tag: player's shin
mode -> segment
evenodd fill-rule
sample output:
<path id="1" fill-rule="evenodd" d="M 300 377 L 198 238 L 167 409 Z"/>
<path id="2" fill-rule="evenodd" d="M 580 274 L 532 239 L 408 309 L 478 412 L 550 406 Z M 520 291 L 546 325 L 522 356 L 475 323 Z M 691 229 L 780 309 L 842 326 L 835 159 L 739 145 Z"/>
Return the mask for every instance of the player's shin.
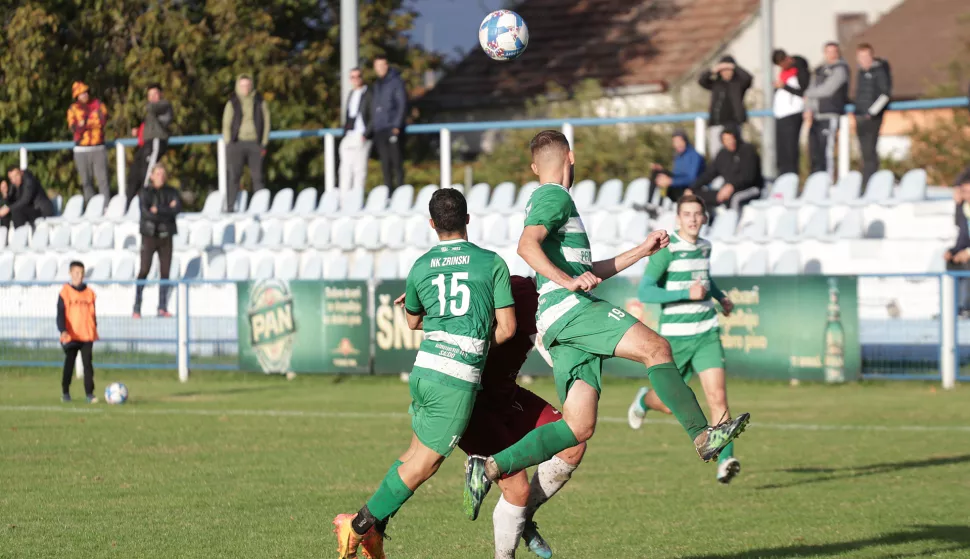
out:
<path id="1" fill-rule="evenodd" d="M 557 493 L 569 480 L 573 472 L 578 468 L 578 464 L 570 464 L 557 455 L 538 465 L 531 481 L 529 497 L 527 507 L 526 518 L 531 521 L 537 509 Z"/>
<path id="2" fill-rule="evenodd" d="M 564 450 L 573 447 L 579 443 L 575 435 L 563 419 L 535 428 L 512 446 L 492 456 L 490 460 L 498 471 L 494 471 L 490 464 L 486 464 L 486 475 L 494 481 L 502 474 L 514 472 L 544 462 Z"/>
<path id="3" fill-rule="evenodd" d="M 663 403 L 670 409 L 672 413 L 693 440 L 703 433 L 708 426 L 707 419 L 698 403 L 695 394 L 684 381 L 674 363 L 670 362 L 650 367 L 647 372 L 653 390 Z"/>
<path id="4" fill-rule="evenodd" d="M 496 559 L 515 559 L 515 550 L 522 536 L 526 520 L 526 507 L 517 506 L 510 503 L 502 496 L 497 503 L 493 513 L 493 524 Z"/>
<path id="5" fill-rule="evenodd" d="M 378 489 L 361 510 L 354 522 L 354 531 L 362 535 L 377 522 L 385 520 L 395 514 L 414 493 L 403 481 L 398 472 L 398 467 L 391 467 Z M 399 467 L 399 462 L 395 465 Z"/>

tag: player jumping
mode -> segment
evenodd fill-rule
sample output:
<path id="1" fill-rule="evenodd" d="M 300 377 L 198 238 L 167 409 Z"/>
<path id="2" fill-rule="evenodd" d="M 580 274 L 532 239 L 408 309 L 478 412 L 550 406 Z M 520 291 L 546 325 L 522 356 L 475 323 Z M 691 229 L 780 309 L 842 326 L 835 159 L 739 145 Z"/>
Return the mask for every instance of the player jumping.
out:
<path id="1" fill-rule="evenodd" d="M 700 457 L 705 461 L 713 460 L 723 448 L 742 432 L 750 417 L 747 413 L 711 428 L 691 389 L 683 381 L 673 359 L 668 342 L 624 311 L 589 294 L 602 280 L 613 276 L 640 260 L 667 246 L 669 239 L 665 231 L 655 231 L 640 245 L 614 258 L 593 262 L 588 238 L 569 191 L 574 156 L 564 135 L 556 131 L 542 131 L 531 142 L 532 168 L 543 184 L 531 195 L 517 253 L 537 272 L 539 300 L 537 326 L 539 338 L 551 355 L 557 392 L 563 404 L 563 419 L 538 427 L 509 448 L 488 457 L 470 456 L 466 465 L 465 497 L 469 516 L 475 516 L 491 483 L 505 474 L 544 462 L 556 454 L 591 438 L 595 429 L 601 384 L 601 367 L 603 359 L 615 356 L 643 363 L 654 390 L 689 434 Z"/>
<path id="2" fill-rule="evenodd" d="M 417 260 L 409 273 L 406 284 L 405 307 L 409 327 L 414 330 L 423 329 L 425 333 L 409 379 L 413 436 L 409 447 L 391 467 L 377 490 L 357 514 L 339 514 L 333 521 L 338 542 L 338 557 L 342 559 L 356 558 L 360 546 L 366 559 L 384 559 L 383 536 L 388 519 L 400 509 L 418 487 L 434 474 L 459 441 L 471 416 L 489 343 L 500 344 L 514 336 L 516 325 L 507 263 L 495 253 L 479 247 L 467 241 L 468 206 L 461 193 L 451 188 L 435 191 L 429 204 L 431 220 L 440 242 Z"/>
<path id="3" fill-rule="evenodd" d="M 731 417 L 727 402 L 723 351 L 713 298 L 721 303 L 725 315 L 729 315 L 734 306 L 725 294 L 719 290 L 709 275 L 711 246 L 710 242 L 699 237 L 700 230 L 706 221 L 706 208 L 699 198 L 690 195 L 681 197 L 677 205 L 678 230 L 670 236 L 670 244 L 651 257 L 639 289 L 640 299 L 645 302 L 662 304 L 659 333 L 669 341 L 675 363 L 686 384 L 694 373 L 698 375 L 707 400 L 712 419 Z M 628 411 L 628 423 L 634 429 L 641 428 L 647 408 L 671 414 L 654 392 L 642 386 Z M 720 452 L 716 479 L 727 485 L 740 471 L 740 462 L 734 457 L 732 441 Z"/>
<path id="4" fill-rule="evenodd" d="M 458 446 L 469 455 L 487 455 L 505 448 L 520 440 L 533 429 L 561 419 L 561 413 L 539 396 L 517 384 L 516 378 L 534 344 L 533 340 L 537 332 L 535 317 L 538 303 L 535 283 L 529 278 L 511 276 L 512 292 L 515 303 L 516 333 L 508 342 L 489 351 L 481 381 L 482 389 L 477 398 L 471 420 Z M 566 484 L 579 464 L 585 451 L 585 443 L 580 443 L 539 464 L 530 484 L 526 470 L 504 475 L 496 482 L 503 493 L 493 512 L 493 525 L 496 559 L 513 559 L 520 537 L 532 552 L 546 559 L 552 556 L 552 550 L 540 535 L 533 518 L 537 508 L 547 501 Z"/>

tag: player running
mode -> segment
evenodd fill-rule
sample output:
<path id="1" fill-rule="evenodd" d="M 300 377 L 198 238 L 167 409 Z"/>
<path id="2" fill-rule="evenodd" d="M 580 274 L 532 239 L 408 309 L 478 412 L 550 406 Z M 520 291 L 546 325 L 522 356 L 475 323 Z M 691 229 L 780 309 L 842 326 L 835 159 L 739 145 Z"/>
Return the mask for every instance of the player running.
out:
<path id="1" fill-rule="evenodd" d="M 466 465 L 465 498 L 470 505 L 469 516 L 475 516 L 491 483 L 503 475 L 546 461 L 556 454 L 590 438 L 595 430 L 603 360 L 615 356 L 643 363 L 654 390 L 689 434 L 700 457 L 705 461 L 713 460 L 723 448 L 742 432 L 749 419 L 748 413 L 713 427 L 709 425 L 692 391 L 683 381 L 675 364 L 667 341 L 619 308 L 588 293 L 601 282 L 668 245 L 669 239 L 665 231 L 655 231 L 640 245 L 614 258 L 593 262 L 588 238 L 569 191 L 574 156 L 564 135 L 556 131 L 542 131 L 531 142 L 532 168 L 543 184 L 532 195 L 526 209 L 525 226 L 519 241 L 518 254 L 536 271 L 539 299 L 537 326 L 539 338 L 551 355 L 557 392 L 563 404 L 563 419 L 538 427 L 509 448 L 488 457 L 470 456 Z"/>
<path id="2" fill-rule="evenodd" d="M 727 402 L 723 351 L 713 299 L 719 301 L 726 316 L 732 311 L 733 305 L 729 298 L 719 290 L 709 275 L 711 246 L 710 242 L 699 237 L 700 229 L 707 220 L 705 204 L 696 196 L 682 196 L 677 205 L 678 230 L 670 236 L 670 244 L 651 257 L 639 289 L 641 301 L 662 304 L 659 333 L 669 341 L 675 363 L 685 383 L 696 373 L 704 391 L 712 418 L 729 418 L 730 414 Z M 670 410 L 648 387 L 641 387 L 628 411 L 628 423 L 634 429 L 641 428 L 647 408 L 670 414 Z M 721 452 L 718 459 L 717 481 L 727 484 L 740 472 L 740 462 L 734 457 L 732 441 Z"/>
<path id="3" fill-rule="evenodd" d="M 535 283 L 529 278 L 511 276 L 512 293 L 515 303 L 516 333 L 508 342 L 489 351 L 481 381 L 481 386 L 469 424 L 458 446 L 469 455 L 493 453 L 503 449 L 521 439 L 533 429 L 560 419 L 561 413 L 539 396 L 517 384 L 516 379 L 532 348 L 537 331 L 535 318 L 538 302 Z M 547 501 L 565 485 L 580 462 L 585 450 L 585 443 L 580 443 L 539 464 L 530 484 L 525 470 L 503 475 L 497 482 L 502 494 L 493 512 L 493 525 L 496 559 L 513 559 L 520 537 L 533 553 L 545 559 L 552 557 L 552 550 L 539 533 L 533 518 L 537 508 Z"/>
<path id="4" fill-rule="evenodd" d="M 409 327 L 414 330 L 423 329 L 425 333 L 410 376 L 411 406 L 413 436 L 409 447 L 391 467 L 377 490 L 357 514 L 340 514 L 333 521 L 338 542 L 338 557 L 342 559 L 356 558 L 360 546 L 366 559 L 384 559 L 383 536 L 388 519 L 400 509 L 418 487 L 433 475 L 461 438 L 471 416 L 489 343 L 500 344 L 514 336 L 516 326 L 509 272 L 505 261 L 493 252 L 481 248 L 467 241 L 468 215 L 466 201 L 458 190 L 442 189 L 435 192 L 429 204 L 432 225 L 440 242 L 417 260 L 408 275 L 404 302 Z"/>

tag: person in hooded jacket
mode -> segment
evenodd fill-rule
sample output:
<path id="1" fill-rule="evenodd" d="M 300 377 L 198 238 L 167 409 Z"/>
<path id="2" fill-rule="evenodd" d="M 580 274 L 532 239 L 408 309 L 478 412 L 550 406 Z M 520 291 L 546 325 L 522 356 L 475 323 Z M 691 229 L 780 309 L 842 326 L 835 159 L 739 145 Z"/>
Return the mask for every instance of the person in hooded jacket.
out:
<path id="1" fill-rule="evenodd" d="M 380 160 L 385 184 L 391 191 L 403 183 L 404 175 L 402 153 L 402 137 L 407 109 L 407 97 L 405 85 L 398 69 L 390 68 L 386 56 L 377 56 L 374 61 L 373 65 L 377 78 L 372 87 L 373 91 L 371 101 L 371 126 L 373 133 L 373 143 Z"/>
<path id="2" fill-rule="evenodd" d="M 701 173 L 705 170 L 706 164 L 705 160 L 695 149 L 685 131 L 681 129 L 676 129 L 673 134 L 672 143 L 674 150 L 674 158 L 671 170 L 667 170 L 656 163 L 652 165 L 653 171 L 648 199 L 652 202 L 655 189 L 660 188 L 664 195 L 676 203 L 685 190 L 692 185 Z"/>
<path id="3" fill-rule="evenodd" d="M 760 197 L 764 184 L 760 156 L 754 146 L 742 141 L 736 129 L 728 127 L 722 132 L 721 141 L 724 146 L 713 161 L 685 192 L 685 194 L 693 194 L 703 199 L 709 209 L 717 206 L 726 207 L 738 211 L 747 203 Z M 715 190 L 705 187 L 719 177 L 723 177 L 724 183 L 720 189 Z"/>
<path id="4" fill-rule="evenodd" d="M 235 91 L 230 97 L 224 109 L 222 124 L 222 132 L 226 147 L 226 154 L 228 178 L 226 210 L 232 212 L 235 205 L 244 166 L 248 165 L 252 180 L 252 190 L 255 192 L 264 188 L 262 165 L 269 139 L 270 129 L 270 113 L 268 105 L 259 93 L 254 91 L 252 75 L 242 73 L 236 80 Z"/>

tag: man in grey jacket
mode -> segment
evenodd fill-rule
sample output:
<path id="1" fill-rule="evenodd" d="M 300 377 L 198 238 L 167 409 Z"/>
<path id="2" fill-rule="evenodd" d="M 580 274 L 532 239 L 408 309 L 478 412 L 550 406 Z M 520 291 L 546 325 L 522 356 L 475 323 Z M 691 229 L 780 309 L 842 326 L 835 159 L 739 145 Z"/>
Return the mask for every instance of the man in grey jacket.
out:
<path id="1" fill-rule="evenodd" d="M 814 71 L 811 85 L 804 94 L 808 102 L 804 120 L 811 122 L 809 138 L 809 147 L 811 163 L 811 172 L 827 172 L 831 178 L 835 180 L 835 146 L 840 118 L 844 113 L 848 101 L 849 81 L 849 67 L 843 58 L 838 43 L 830 42 L 824 46 L 824 63 Z"/>
<path id="2" fill-rule="evenodd" d="M 163 98 L 163 91 L 160 84 L 155 83 L 149 86 L 147 93 L 147 103 L 144 120 L 140 127 L 132 129 L 132 135 L 138 137 L 139 146 L 135 153 L 127 181 L 126 192 L 128 203 L 137 196 L 140 189 L 148 185 L 150 172 L 160 160 L 168 148 L 169 128 L 173 121 L 174 115 L 171 104 Z"/>
<path id="3" fill-rule="evenodd" d="M 262 165 L 269 139 L 270 129 L 270 112 L 267 104 L 259 93 L 254 91 L 252 75 L 242 73 L 236 80 L 235 91 L 225 106 L 222 124 L 223 138 L 227 146 L 228 183 L 227 188 L 227 211 L 233 211 L 242 176 L 243 167 L 248 164 L 252 180 L 252 190 L 255 192 L 264 188 Z"/>
<path id="4" fill-rule="evenodd" d="M 385 183 L 391 191 L 404 182 L 402 151 L 402 134 L 404 130 L 407 107 L 407 97 L 405 84 L 398 70 L 390 68 L 386 56 L 377 56 L 373 64 L 377 79 L 373 85 L 371 101 L 371 125 L 373 132 L 373 143 L 380 159 Z"/>

